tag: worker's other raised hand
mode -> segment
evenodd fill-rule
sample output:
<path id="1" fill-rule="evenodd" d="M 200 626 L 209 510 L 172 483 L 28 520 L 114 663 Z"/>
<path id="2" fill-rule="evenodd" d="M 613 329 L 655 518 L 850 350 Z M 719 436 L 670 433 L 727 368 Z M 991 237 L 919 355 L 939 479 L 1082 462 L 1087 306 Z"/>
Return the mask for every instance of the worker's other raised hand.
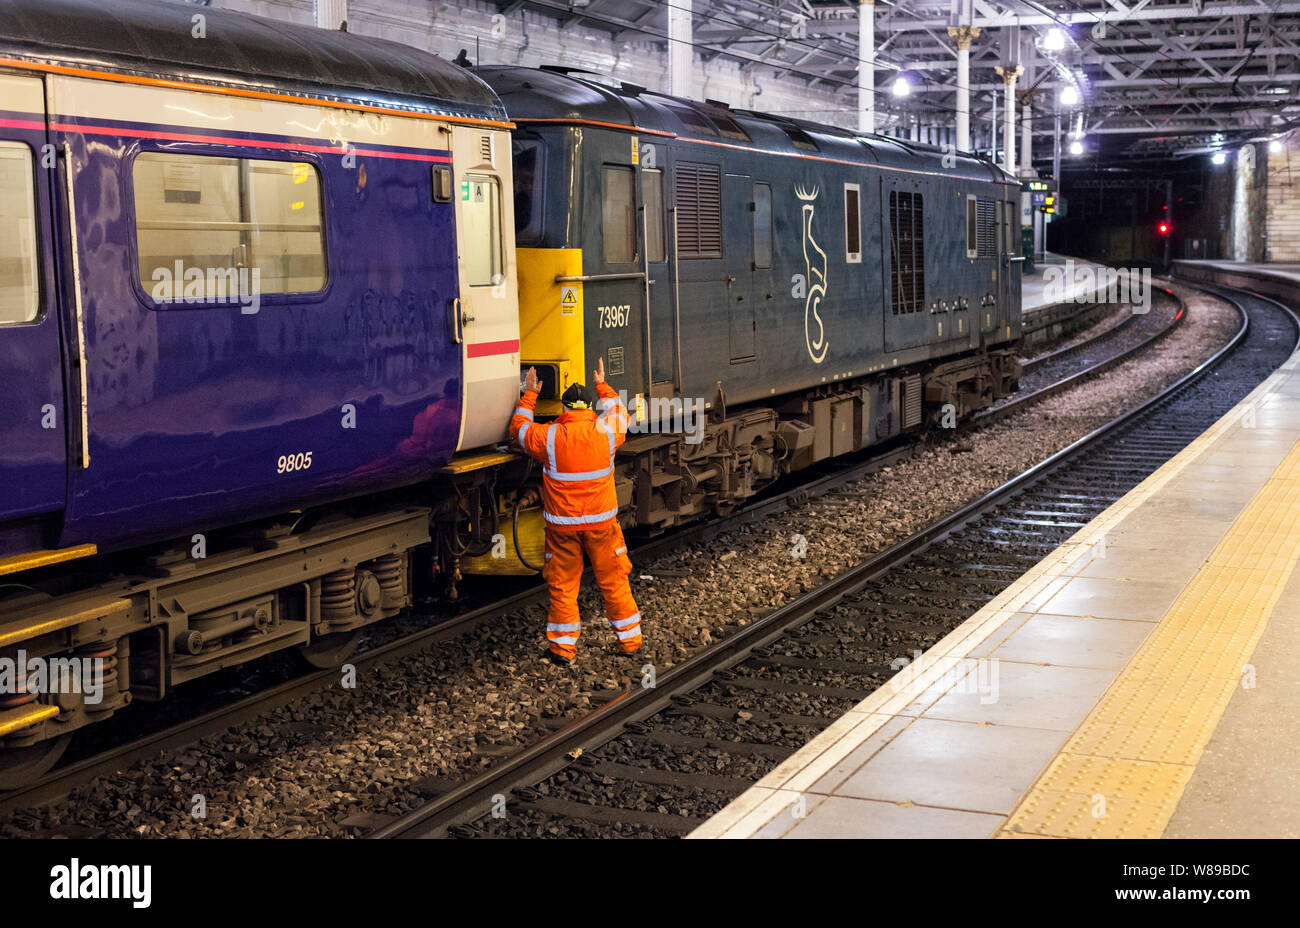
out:
<path id="1" fill-rule="evenodd" d="M 605 383 L 605 377 L 603 357 L 599 357 L 598 360 L 598 365 L 597 369 L 593 371 L 593 384 Z"/>
<path id="2" fill-rule="evenodd" d="M 525 388 L 526 392 L 539 392 L 539 384 L 535 367 L 530 366 L 526 373 L 525 384 Z"/>

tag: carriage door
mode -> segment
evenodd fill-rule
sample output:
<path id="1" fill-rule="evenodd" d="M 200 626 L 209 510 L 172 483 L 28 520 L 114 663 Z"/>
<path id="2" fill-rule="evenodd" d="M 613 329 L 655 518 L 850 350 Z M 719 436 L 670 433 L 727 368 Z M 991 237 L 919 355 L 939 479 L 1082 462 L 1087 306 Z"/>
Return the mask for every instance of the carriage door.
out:
<path id="1" fill-rule="evenodd" d="M 451 194 L 456 206 L 459 277 L 459 296 L 451 302 L 451 332 L 461 344 L 464 376 L 463 415 L 458 449 L 474 448 L 502 440 L 518 396 L 520 351 L 514 237 L 513 197 L 505 194 L 512 189 L 510 137 L 506 132 L 457 127 L 451 130 L 454 183 Z"/>
<path id="2" fill-rule="evenodd" d="M 657 165 L 656 146 L 643 143 L 640 148 L 642 205 L 641 209 L 646 273 L 648 277 L 651 377 L 651 397 L 672 397 L 680 388 L 677 366 L 678 345 L 675 268 L 676 264 L 668 261 L 668 215 L 665 209 L 664 188 L 664 171 Z"/>
<path id="3" fill-rule="evenodd" d="M 1017 203 L 1008 201 L 1003 204 L 1003 217 L 1004 224 L 1002 229 L 1004 254 L 1002 259 L 999 263 L 1001 280 L 999 300 L 1003 325 L 1016 325 L 1016 331 L 1010 334 L 1019 334 L 1019 324 L 1020 288 L 1022 287 L 1023 265 L 1018 261 L 1020 244 L 1020 230 Z"/>
<path id="4" fill-rule="evenodd" d="M 754 264 L 753 260 L 752 195 L 751 177 L 746 175 L 725 174 L 723 186 L 723 216 L 732 217 L 731 232 L 724 236 L 726 293 L 728 302 L 730 359 L 732 363 L 752 360 L 755 355 L 755 306 L 753 298 Z"/>
<path id="5" fill-rule="evenodd" d="M 0 513 L 7 517 L 59 510 L 66 499 L 68 415 L 80 423 L 80 411 L 65 406 L 50 226 L 53 164 L 47 157 L 43 80 L 0 73 L 0 107 L 9 117 L 0 122 L 0 398 Z"/>

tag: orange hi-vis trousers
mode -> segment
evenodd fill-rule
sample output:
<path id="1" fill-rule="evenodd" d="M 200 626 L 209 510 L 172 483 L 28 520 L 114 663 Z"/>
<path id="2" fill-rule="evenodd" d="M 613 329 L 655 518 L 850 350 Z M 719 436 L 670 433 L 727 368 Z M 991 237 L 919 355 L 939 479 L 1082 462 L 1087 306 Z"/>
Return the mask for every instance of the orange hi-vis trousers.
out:
<path id="1" fill-rule="evenodd" d="M 615 519 L 590 529 L 575 531 L 547 530 L 545 541 L 545 561 L 542 574 L 551 589 L 547 633 L 550 651 L 571 661 L 576 655 L 576 645 L 581 629 L 578 600 L 585 551 L 603 595 L 607 618 L 623 652 L 637 651 L 642 645 L 640 613 L 631 593 L 628 580 L 631 566 L 622 532 Z"/>

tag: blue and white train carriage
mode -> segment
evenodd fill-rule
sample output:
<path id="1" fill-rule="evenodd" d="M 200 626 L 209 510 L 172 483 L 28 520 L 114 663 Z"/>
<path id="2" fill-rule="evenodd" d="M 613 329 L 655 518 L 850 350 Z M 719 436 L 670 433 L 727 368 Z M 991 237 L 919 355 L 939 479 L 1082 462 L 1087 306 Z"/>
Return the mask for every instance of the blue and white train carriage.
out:
<path id="1" fill-rule="evenodd" d="M 485 475 L 506 456 L 494 451 L 518 396 L 519 336 L 516 306 L 509 122 L 493 91 L 466 70 L 407 46 L 212 10 L 143 0 L 0 0 L 0 656 L 103 655 L 115 668 L 103 698 L 93 705 L 76 693 L 0 692 L 0 785 L 26 777 L 57 755 L 68 733 L 138 697 L 160 698 L 176 683 L 291 645 L 328 660 L 350 644 L 358 626 L 395 613 L 411 599 L 409 552 L 462 510 L 477 520 Z M 386 497 L 392 490 L 429 482 L 445 491 Z"/>

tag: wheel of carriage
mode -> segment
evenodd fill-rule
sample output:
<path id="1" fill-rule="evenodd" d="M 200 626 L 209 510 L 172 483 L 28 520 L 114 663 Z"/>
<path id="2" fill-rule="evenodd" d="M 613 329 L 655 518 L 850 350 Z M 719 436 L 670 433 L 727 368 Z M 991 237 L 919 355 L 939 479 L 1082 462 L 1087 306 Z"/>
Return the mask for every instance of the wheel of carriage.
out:
<path id="1" fill-rule="evenodd" d="M 71 732 L 24 747 L 12 748 L 0 748 L 0 791 L 22 788 L 38 780 L 52 769 L 65 752 L 72 738 Z"/>
<path id="2" fill-rule="evenodd" d="M 310 644 L 299 646 L 298 653 L 305 662 L 316 669 L 332 669 L 338 667 L 354 654 L 358 647 L 362 631 L 357 630 L 317 636 Z"/>

